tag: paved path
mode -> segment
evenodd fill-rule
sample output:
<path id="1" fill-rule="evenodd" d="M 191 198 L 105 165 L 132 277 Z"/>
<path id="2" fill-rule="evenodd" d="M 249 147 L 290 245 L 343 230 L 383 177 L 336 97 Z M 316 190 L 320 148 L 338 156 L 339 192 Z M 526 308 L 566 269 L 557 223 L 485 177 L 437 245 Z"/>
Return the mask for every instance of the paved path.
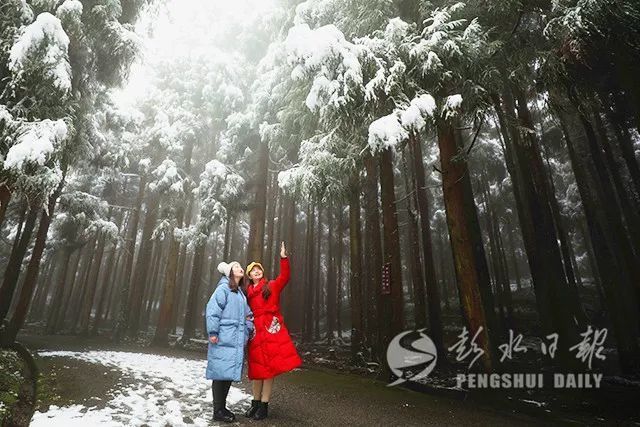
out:
<path id="1" fill-rule="evenodd" d="M 477 403 L 420 393 L 398 387 L 388 387 L 383 383 L 356 375 L 312 368 L 302 368 L 275 378 L 274 389 L 269 407 L 269 419 L 258 421 L 245 418 L 243 414 L 250 404 L 250 397 L 229 406 L 237 415 L 237 421 L 231 425 L 292 426 L 383 426 L 476 425 L 481 426 L 550 425 L 549 419 L 539 419 L 523 414 L 516 414 L 506 409 L 500 411 Z M 108 348 L 103 344 L 81 344 L 71 337 L 25 337 L 24 341 L 34 350 L 67 350 L 85 352 L 89 350 L 133 351 L 149 353 L 148 363 L 158 354 L 193 362 L 200 365 L 205 357 L 193 352 L 131 348 Z M 186 395 L 194 393 L 173 392 L 173 398 L 183 405 L 182 415 L 197 416 L 199 423 L 207 419 L 210 425 L 216 425 L 211 420 L 211 406 L 204 394 L 206 384 L 197 385 L 199 396 Z M 136 376 L 135 384 L 127 383 L 141 390 L 157 391 L 161 394 L 173 390 L 170 383 L 163 385 L 162 381 L 146 381 L 144 376 Z M 71 364 L 71 357 L 50 357 L 47 369 L 60 372 L 61 367 Z M 77 369 L 70 373 L 67 368 L 66 375 L 78 376 L 73 383 L 82 385 L 84 372 L 91 369 Z M 251 385 L 248 379 L 233 385 L 251 395 Z M 105 381 L 104 390 L 118 391 L 120 386 L 114 382 Z M 82 403 L 80 390 L 73 390 L 70 402 Z M 89 383 L 102 376 L 92 372 L 93 378 L 86 378 Z M 87 389 L 85 394 L 96 394 L 95 389 Z M 157 425 L 153 417 L 148 425 Z M 168 422 L 170 418 L 161 418 Z"/>

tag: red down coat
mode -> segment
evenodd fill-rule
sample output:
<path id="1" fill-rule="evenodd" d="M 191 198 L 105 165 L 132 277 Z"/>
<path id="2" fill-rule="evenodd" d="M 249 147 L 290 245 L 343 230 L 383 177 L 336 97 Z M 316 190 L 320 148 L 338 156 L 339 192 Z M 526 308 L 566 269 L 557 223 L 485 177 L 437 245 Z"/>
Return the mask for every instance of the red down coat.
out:
<path id="1" fill-rule="evenodd" d="M 248 373 L 249 379 L 269 379 L 300 366 L 302 362 L 286 328 L 279 304 L 281 292 L 288 282 L 290 277 L 289 258 L 280 258 L 280 275 L 274 280 L 268 281 L 271 293 L 268 299 L 264 299 L 261 291 L 267 279 L 262 279 L 256 285 L 250 284 L 247 289 L 248 303 L 253 313 L 256 335 L 249 341 L 248 352 Z"/>

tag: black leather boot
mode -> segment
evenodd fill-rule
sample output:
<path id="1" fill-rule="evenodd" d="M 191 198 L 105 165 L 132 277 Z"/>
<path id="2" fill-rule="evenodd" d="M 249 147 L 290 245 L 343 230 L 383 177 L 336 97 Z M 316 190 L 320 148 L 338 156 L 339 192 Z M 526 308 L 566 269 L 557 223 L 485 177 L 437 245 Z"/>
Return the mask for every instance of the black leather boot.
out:
<path id="1" fill-rule="evenodd" d="M 235 415 L 223 407 L 224 408 L 217 409 L 214 413 L 214 420 L 219 421 L 229 422 L 233 422 L 235 419 Z"/>
<path id="2" fill-rule="evenodd" d="M 259 402 L 259 405 L 257 410 L 253 418 L 256 420 L 261 420 L 268 417 L 268 402 Z"/>
<path id="3" fill-rule="evenodd" d="M 258 408 L 260 401 L 261 400 L 256 400 L 252 399 L 251 406 L 246 412 L 245 415 L 246 417 L 251 418 L 254 416 Z"/>

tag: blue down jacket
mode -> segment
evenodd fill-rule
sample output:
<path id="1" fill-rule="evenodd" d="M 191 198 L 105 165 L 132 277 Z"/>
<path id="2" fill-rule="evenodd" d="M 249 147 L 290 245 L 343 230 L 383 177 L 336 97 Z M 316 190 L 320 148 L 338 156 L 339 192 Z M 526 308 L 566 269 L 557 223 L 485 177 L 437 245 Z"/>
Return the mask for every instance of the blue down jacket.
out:
<path id="1" fill-rule="evenodd" d="M 246 295 L 240 290 L 232 291 L 229 286 L 229 278 L 223 275 L 206 306 L 206 323 L 209 337 L 217 336 L 219 340 L 217 344 L 208 343 L 208 362 L 206 370 L 206 378 L 212 380 L 227 380 L 240 381 L 244 355 L 244 348 L 253 330 L 253 315 L 247 303 Z"/>

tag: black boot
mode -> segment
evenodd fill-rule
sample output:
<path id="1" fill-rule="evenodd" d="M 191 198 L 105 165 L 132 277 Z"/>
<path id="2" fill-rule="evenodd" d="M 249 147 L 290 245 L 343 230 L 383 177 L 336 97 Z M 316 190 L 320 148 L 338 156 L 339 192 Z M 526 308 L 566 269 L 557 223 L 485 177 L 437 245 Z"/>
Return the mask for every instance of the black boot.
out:
<path id="1" fill-rule="evenodd" d="M 217 409 L 214 413 L 214 420 L 218 421 L 231 422 L 235 421 L 235 415 L 223 407 L 224 408 Z"/>
<path id="2" fill-rule="evenodd" d="M 254 417 L 255 420 L 261 420 L 268 417 L 268 402 L 259 402 L 259 405 Z"/>
<path id="3" fill-rule="evenodd" d="M 260 400 L 258 400 L 252 399 L 251 406 L 246 412 L 245 415 L 246 417 L 251 418 L 254 416 L 259 406 Z"/>

